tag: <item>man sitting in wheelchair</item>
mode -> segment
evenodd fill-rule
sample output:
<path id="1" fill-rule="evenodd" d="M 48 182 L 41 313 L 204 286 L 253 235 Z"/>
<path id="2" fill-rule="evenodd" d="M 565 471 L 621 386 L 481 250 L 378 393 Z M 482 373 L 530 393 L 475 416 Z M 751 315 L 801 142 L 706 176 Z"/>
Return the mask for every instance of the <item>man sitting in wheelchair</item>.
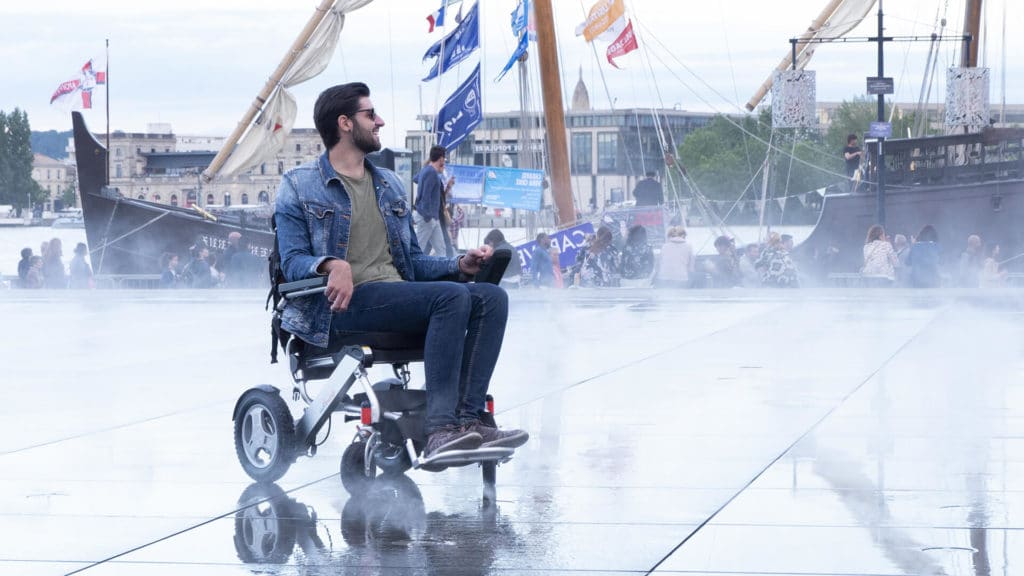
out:
<path id="1" fill-rule="evenodd" d="M 497 429 L 481 422 L 488 387 L 502 344 L 508 312 L 507 294 L 495 284 L 458 282 L 472 277 L 492 254 L 489 246 L 469 250 L 465 255 L 454 258 L 425 256 L 413 232 L 411 207 L 403 187 L 393 172 L 373 166 L 365 156 L 380 149 L 379 130 L 385 123 L 374 109 L 369 89 L 364 83 L 348 83 L 324 90 L 315 102 L 314 122 L 327 150 L 316 162 L 294 168 L 283 176 L 277 196 L 275 216 L 282 270 L 288 282 L 327 275 L 326 293 L 297 298 L 284 307 L 282 328 L 311 345 L 327 348 L 332 340 L 351 333 L 382 332 L 425 334 L 424 357 L 427 397 L 425 458 L 447 450 L 471 450 L 480 447 L 517 447 L 529 440 L 526 431 Z"/>

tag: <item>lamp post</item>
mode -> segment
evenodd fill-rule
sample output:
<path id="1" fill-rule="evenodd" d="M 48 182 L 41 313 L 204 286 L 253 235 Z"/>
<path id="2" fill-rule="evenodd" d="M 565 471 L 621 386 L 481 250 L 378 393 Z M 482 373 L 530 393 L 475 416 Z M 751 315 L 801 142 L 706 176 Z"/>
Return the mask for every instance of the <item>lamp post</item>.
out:
<path id="1" fill-rule="evenodd" d="M 886 218 L 885 209 L 885 193 L 886 167 L 884 155 L 884 136 L 877 136 L 877 183 L 876 206 L 876 219 L 878 224 L 884 227 Z M 878 28 L 877 33 L 878 57 L 878 78 L 884 78 L 884 45 L 885 39 L 883 35 L 883 0 L 878 0 Z M 885 122 L 885 109 L 884 94 L 880 92 L 877 96 L 877 122 Z"/>

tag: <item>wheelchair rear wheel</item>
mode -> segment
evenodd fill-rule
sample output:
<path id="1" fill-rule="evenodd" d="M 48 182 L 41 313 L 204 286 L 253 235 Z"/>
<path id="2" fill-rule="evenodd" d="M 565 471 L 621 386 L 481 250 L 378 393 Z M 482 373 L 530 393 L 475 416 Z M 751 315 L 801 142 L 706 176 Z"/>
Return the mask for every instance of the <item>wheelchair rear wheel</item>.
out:
<path id="1" fill-rule="evenodd" d="M 243 469 L 256 482 L 273 482 L 282 477 L 296 458 L 293 419 L 286 403 L 278 394 L 272 394 L 260 389 L 250 389 L 240 399 L 234 425 L 234 436 L 236 452 Z"/>

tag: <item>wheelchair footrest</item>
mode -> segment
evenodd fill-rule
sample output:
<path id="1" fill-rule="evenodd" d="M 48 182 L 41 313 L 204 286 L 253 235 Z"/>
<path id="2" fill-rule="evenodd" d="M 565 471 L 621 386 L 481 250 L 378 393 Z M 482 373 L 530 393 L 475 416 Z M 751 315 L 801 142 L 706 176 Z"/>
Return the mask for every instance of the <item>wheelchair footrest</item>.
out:
<path id="1" fill-rule="evenodd" d="M 426 459 L 416 458 L 413 462 L 413 468 L 448 466 L 460 466 L 477 463 L 503 462 L 511 458 L 515 449 L 503 447 L 490 447 L 471 450 L 454 450 L 442 452 Z"/>

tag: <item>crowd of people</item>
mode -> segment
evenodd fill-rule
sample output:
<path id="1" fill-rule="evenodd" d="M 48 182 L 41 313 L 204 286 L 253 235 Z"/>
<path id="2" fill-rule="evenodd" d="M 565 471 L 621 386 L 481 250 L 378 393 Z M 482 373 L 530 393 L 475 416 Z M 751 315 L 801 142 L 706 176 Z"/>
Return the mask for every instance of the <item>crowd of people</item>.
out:
<path id="1" fill-rule="evenodd" d="M 87 260 L 88 252 L 86 243 L 79 242 L 74 248 L 72 260 L 65 266 L 62 242 L 58 237 L 41 243 L 39 254 L 34 254 L 30 247 L 22 248 L 21 259 L 18 264 L 18 287 L 28 289 L 89 289 L 94 287 L 92 268 Z"/>
<path id="2" fill-rule="evenodd" d="M 620 240 L 609 226 L 602 226 L 585 240 L 572 265 L 561 268 L 559 251 L 547 233 L 539 233 L 528 256 L 528 272 L 524 274 L 518 258 L 513 258 L 503 284 L 507 287 L 531 286 L 543 288 L 592 287 L 650 287 L 666 289 L 695 288 L 797 288 L 801 286 L 801 275 L 792 255 L 795 240 L 788 234 L 770 233 L 763 243 L 750 243 L 738 249 L 734 239 L 723 235 L 716 238 L 714 255 L 698 257 L 688 241 L 686 229 L 680 226 L 669 227 L 665 241 L 658 250 L 649 242 L 647 228 L 635 224 Z M 863 249 L 863 265 L 858 274 L 864 286 L 900 286 L 920 288 L 941 287 L 998 287 L 1006 284 L 1007 272 L 1000 260 L 999 244 L 985 245 L 979 235 L 970 235 L 956 262 L 947 261 L 934 226 L 927 225 L 909 239 L 901 233 L 889 238 L 882 226 L 874 225 L 868 229 Z M 495 249 L 504 248 L 514 250 L 500 230 L 494 229 L 486 237 L 484 242 Z"/>
<path id="3" fill-rule="evenodd" d="M 163 289 L 186 288 L 207 289 L 223 287 L 232 288 L 262 287 L 266 285 L 266 260 L 253 255 L 244 247 L 240 232 L 231 232 L 228 236 L 226 249 L 219 255 L 205 246 L 198 243 L 190 248 L 188 261 L 182 263 L 180 256 L 174 253 L 165 253 L 161 256 L 160 263 L 161 275 L 159 285 Z"/>
<path id="4" fill-rule="evenodd" d="M 1004 286 L 1008 275 L 1000 259 L 1000 247 L 998 243 L 991 243 L 986 246 L 979 235 L 973 233 L 967 237 L 965 247 L 953 265 L 948 264 L 936 230 L 932 225 L 925 225 L 917 234 L 908 240 L 904 234 L 897 234 L 890 239 L 881 225 L 874 225 L 869 228 L 864 247 L 864 262 L 860 274 L 866 284 L 876 286 L 902 286 L 920 288 L 933 288 L 943 286 L 970 288 L 986 288 Z"/>

